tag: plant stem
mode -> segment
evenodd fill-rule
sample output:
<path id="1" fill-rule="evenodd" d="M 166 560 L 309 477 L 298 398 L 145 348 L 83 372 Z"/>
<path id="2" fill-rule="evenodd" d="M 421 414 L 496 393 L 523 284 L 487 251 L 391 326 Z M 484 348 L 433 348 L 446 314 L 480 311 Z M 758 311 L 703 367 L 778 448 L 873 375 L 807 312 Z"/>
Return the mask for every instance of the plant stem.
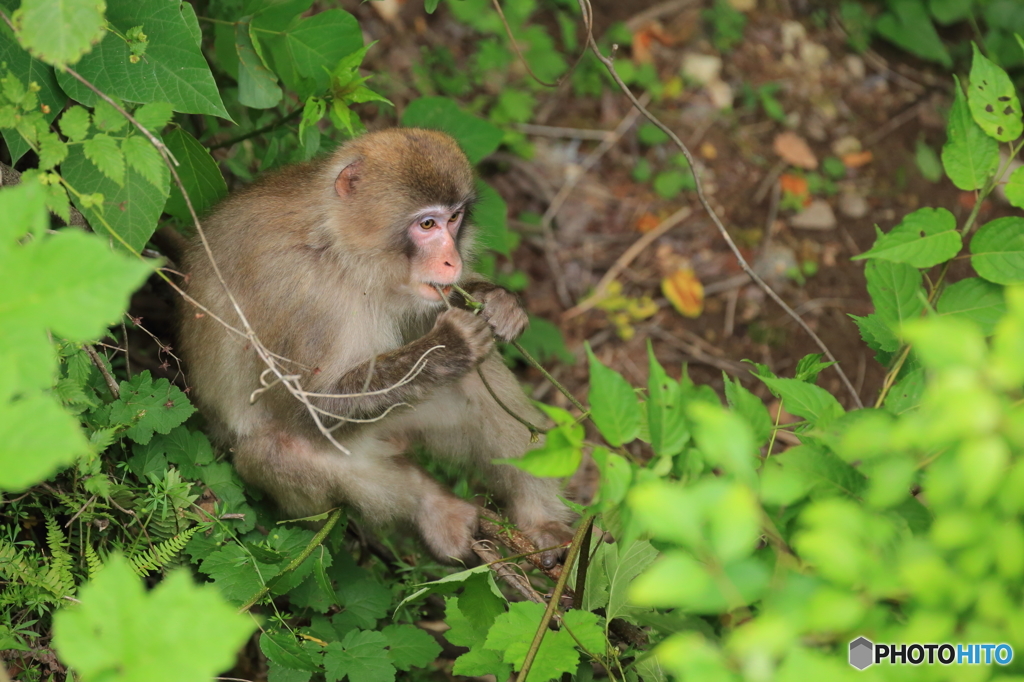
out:
<path id="1" fill-rule="evenodd" d="M 209 146 L 208 149 L 213 150 L 228 147 L 251 138 L 261 135 L 274 129 L 283 124 L 288 122 L 301 115 L 303 108 L 301 107 L 292 111 L 286 115 L 262 127 L 239 136 Z"/>

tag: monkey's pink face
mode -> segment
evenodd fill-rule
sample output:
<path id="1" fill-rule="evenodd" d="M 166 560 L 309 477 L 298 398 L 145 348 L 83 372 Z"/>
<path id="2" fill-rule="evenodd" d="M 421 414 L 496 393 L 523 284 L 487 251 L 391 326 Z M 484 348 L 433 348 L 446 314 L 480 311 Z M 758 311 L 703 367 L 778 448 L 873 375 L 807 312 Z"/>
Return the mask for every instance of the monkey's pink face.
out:
<path id="1" fill-rule="evenodd" d="M 411 283 L 415 288 L 418 295 L 429 301 L 440 301 L 441 297 L 435 288 L 435 284 L 447 293 L 446 287 L 458 282 L 462 272 L 462 258 L 459 252 L 457 240 L 464 213 L 462 207 L 456 208 L 435 206 L 425 210 L 418 215 L 408 229 L 408 234 L 414 248 L 412 259 Z"/>

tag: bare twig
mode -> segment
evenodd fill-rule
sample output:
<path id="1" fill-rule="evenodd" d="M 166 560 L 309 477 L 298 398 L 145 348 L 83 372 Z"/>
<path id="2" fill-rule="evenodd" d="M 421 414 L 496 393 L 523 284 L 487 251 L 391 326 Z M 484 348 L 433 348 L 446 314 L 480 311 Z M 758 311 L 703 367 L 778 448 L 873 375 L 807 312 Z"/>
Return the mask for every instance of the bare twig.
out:
<path id="1" fill-rule="evenodd" d="M 530 124 L 514 124 L 513 128 L 526 134 L 546 137 L 575 139 L 599 141 L 603 141 L 608 139 L 615 134 L 613 131 L 559 127 Z"/>
<path id="2" fill-rule="evenodd" d="M 91 344 L 84 344 L 83 348 L 99 371 L 103 377 L 110 393 L 116 401 L 120 398 L 119 388 L 118 384 L 114 378 L 110 373 L 95 349 Z"/>
<path id="3" fill-rule="evenodd" d="M 526 577 L 517 572 L 513 566 L 504 560 L 502 556 L 491 545 L 489 541 L 481 541 L 473 545 L 473 551 L 494 571 L 496 575 L 508 584 L 526 599 L 533 602 L 543 604 L 545 600 L 532 587 Z"/>
<path id="4" fill-rule="evenodd" d="M 677 225 L 685 221 L 693 213 L 689 207 L 682 207 L 652 230 L 644 234 L 625 251 L 619 257 L 599 281 L 592 294 L 583 301 L 563 313 L 561 317 L 563 321 L 571 319 L 591 309 L 600 302 L 606 292 L 608 285 L 618 277 L 620 273 L 628 267 L 637 256 L 645 250 L 648 246 Z"/>
<path id="5" fill-rule="evenodd" d="M 863 404 L 854 387 L 831 351 L 803 319 L 751 268 L 707 199 L 700 179 L 696 171 L 696 161 L 688 148 L 672 130 L 647 110 L 645 106 L 630 90 L 616 71 L 613 60 L 603 55 L 592 35 L 588 39 L 591 50 L 606 68 L 621 90 L 645 117 L 670 137 L 689 162 L 695 180 L 698 199 L 716 226 L 742 268 L 752 280 L 790 316 L 799 324 L 832 363 L 857 408 L 862 408 Z M 577 0 L 585 17 L 592 14 L 589 0 Z"/>

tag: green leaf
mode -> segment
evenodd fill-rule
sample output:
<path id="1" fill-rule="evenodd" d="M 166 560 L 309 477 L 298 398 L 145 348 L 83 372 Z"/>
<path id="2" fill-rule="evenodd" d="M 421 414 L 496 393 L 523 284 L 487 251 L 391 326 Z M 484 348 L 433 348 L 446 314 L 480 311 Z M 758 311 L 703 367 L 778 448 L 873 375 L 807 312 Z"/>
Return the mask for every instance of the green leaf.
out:
<path id="1" fill-rule="evenodd" d="M 617 447 L 634 440 L 639 432 L 641 413 L 636 395 L 632 387 L 619 373 L 604 366 L 591 350 L 589 344 L 585 345 L 590 368 L 590 382 L 589 397 L 591 416 L 602 435 L 612 446 Z"/>
<path id="2" fill-rule="evenodd" d="M 408 127 L 420 127 L 441 130 L 451 135 L 459 142 L 471 163 L 475 164 L 497 149 L 504 137 L 501 130 L 487 121 L 464 111 L 450 99 L 442 97 L 424 97 L 411 102 L 402 114 L 401 125 Z"/>
<path id="3" fill-rule="evenodd" d="M 916 146 L 915 157 L 915 162 L 923 177 L 928 181 L 935 184 L 941 180 L 943 168 L 938 155 L 931 146 L 925 143 L 923 139 L 918 139 Z"/>
<path id="4" fill-rule="evenodd" d="M 195 410 L 182 391 L 162 377 L 154 382 L 149 371 L 145 370 L 127 381 L 122 381 L 120 385 L 120 398 L 112 404 L 109 417 L 111 425 L 131 425 L 126 432 L 126 436 L 139 443 L 148 443 L 155 432 L 166 434 L 186 420 Z"/>
<path id="5" fill-rule="evenodd" d="M 695 400 L 686 406 L 686 413 L 692 426 L 693 437 L 700 450 L 711 464 L 722 467 L 726 473 L 752 486 L 757 482 L 754 468 L 757 452 L 749 426 L 735 413 L 724 409 L 716 401 L 714 404 Z"/>
<path id="6" fill-rule="evenodd" d="M 39 136 L 38 140 L 39 150 L 39 169 L 48 170 L 61 163 L 67 155 L 68 151 L 68 146 L 54 133 L 48 132 Z"/>
<path id="7" fill-rule="evenodd" d="M 806 419 L 812 426 L 821 427 L 826 426 L 845 412 L 834 396 L 823 388 L 794 379 L 760 377 L 762 381 L 777 395 L 784 401 L 783 406 L 788 412 Z"/>
<path id="8" fill-rule="evenodd" d="M 519 245 L 520 238 L 518 234 L 509 230 L 507 224 L 508 207 L 506 203 L 499 193 L 481 179 L 477 179 L 475 184 L 477 196 L 477 203 L 473 206 L 472 217 L 476 232 L 477 243 L 480 247 L 488 249 L 509 257 L 512 251 Z"/>
<path id="9" fill-rule="evenodd" d="M 112 35 L 100 42 L 93 51 L 82 59 L 75 70 L 99 89 L 124 101 L 138 103 L 169 102 L 175 111 L 215 115 L 230 120 L 213 77 L 195 39 L 180 2 L 169 0 L 135 0 L 131 2 L 115 2 L 108 8 L 106 19 L 122 33 L 136 26 L 143 26 L 149 39 L 145 56 L 137 63 L 130 63 L 131 49 L 126 42 Z M 94 93 L 68 74 L 59 72 L 57 79 L 64 91 L 77 101 L 92 106 L 98 99 Z"/>
<path id="10" fill-rule="evenodd" d="M 973 118 L 985 133 L 999 141 L 1008 142 L 1016 140 L 1024 131 L 1020 103 L 1012 82 L 1004 70 L 983 56 L 977 46 L 972 43 L 973 55 L 968 92 L 968 104 Z"/>
<path id="11" fill-rule="evenodd" d="M 261 109 L 271 108 L 281 101 L 283 93 L 274 74 L 267 69 L 256 50 L 250 34 L 250 20 L 242 19 L 235 26 L 235 42 L 238 59 L 238 97 L 241 104 L 251 107 Z"/>
<path id="12" fill-rule="evenodd" d="M 89 452 L 89 446 L 76 420 L 51 396 L 39 393 L 34 393 L 9 401 L 7 396 L 0 397 L 0 490 L 20 491 L 48 477 L 80 456 Z M 44 338 L 9 339 L 0 332 L 0 351 L 4 351 L 10 342 L 45 344 Z"/>
<path id="13" fill-rule="evenodd" d="M 515 669 L 521 669 L 534 635 L 540 624 L 544 611 L 544 605 L 532 602 L 510 603 L 509 611 L 497 617 L 487 637 L 486 648 L 502 652 L 503 660 L 512 664 Z M 562 673 L 574 673 L 580 659 L 573 640 L 566 631 L 547 632 L 542 642 L 530 670 L 529 679 L 534 680 L 560 679 Z"/>
<path id="14" fill-rule="evenodd" d="M 919 367 L 903 376 L 891 389 L 885 400 L 884 407 L 892 414 L 898 416 L 918 406 L 925 386 L 925 374 L 924 369 Z"/>
<path id="15" fill-rule="evenodd" d="M 891 11 L 880 16 L 875 24 L 875 29 L 880 35 L 896 45 L 922 58 L 936 62 L 946 67 L 951 67 L 952 61 L 947 51 L 933 25 L 922 0 L 893 0 L 889 4 Z"/>
<path id="16" fill-rule="evenodd" d="M 993 220 L 981 227 L 972 239 L 970 245 L 972 265 L 981 277 L 991 282 L 1008 285 L 1024 282 L 1024 218 L 1010 216 Z"/>
<path id="17" fill-rule="evenodd" d="M 513 465 L 538 477 L 564 477 L 572 475 L 582 462 L 582 449 L 584 430 L 567 411 L 545 405 L 539 405 L 558 425 L 547 432 L 544 443 L 541 447 L 529 451 L 520 458 L 495 459 L 494 462 Z"/>
<path id="18" fill-rule="evenodd" d="M 124 186 L 125 160 L 122 151 L 115 139 L 105 134 L 98 134 L 83 143 L 82 148 L 86 157 L 106 176 L 120 186 Z"/>
<path id="19" fill-rule="evenodd" d="M 0 21 L 0 64 L 6 63 L 6 68 L 15 79 L 24 84 L 35 82 L 39 87 L 39 91 L 35 93 L 44 119 L 48 123 L 53 121 L 63 109 L 68 98 L 58 84 L 52 67 L 30 56 L 18 43 L 14 34 L 5 22 Z M 31 148 L 19 133 L 11 129 L 6 129 L 3 134 L 9 149 L 12 164 L 16 163 Z M 49 108 L 49 113 L 45 113 L 45 108 Z"/>
<path id="20" fill-rule="evenodd" d="M 407 671 L 414 667 L 421 668 L 427 667 L 442 651 L 441 646 L 425 631 L 413 625 L 404 625 L 395 624 L 384 627 L 381 632 L 387 640 L 389 649 L 388 656 L 394 666 L 400 670 Z"/>
<path id="21" fill-rule="evenodd" d="M 88 204 L 82 197 L 72 195 L 72 200 L 83 213 L 96 232 L 121 247 L 138 253 L 145 245 L 154 231 L 167 195 L 167 188 L 157 188 L 131 167 L 125 173 L 123 187 L 97 172 L 94 165 L 87 160 L 80 146 L 73 146 L 61 167 L 63 177 L 80 192 L 87 195 L 98 194 L 102 196 L 103 202 L 97 205 Z M 113 232 L 124 240 L 126 245 L 114 238 L 107 229 L 108 224 Z"/>
<path id="22" fill-rule="evenodd" d="M 180 164 L 177 168 L 178 174 L 193 206 L 198 215 L 202 215 L 227 194 L 227 187 L 219 168 L 207 149 L 188 132 L 175 126 L 164 135 L 164 142 Z M 192 224 L 192 219 L 181 191 L 176 184 L 171 187 L 170 194 L 163 209 L 183 223 Z"/>
<path id="23" fill-rule="evenodd" d="M 1006 307 L 1002 287 L 978 278 L 968 278 L 955 283 L 946 288 L 937 302 L 936 309 L 940 316 L 946 315 L 968 319 L 978 324 L 986 336 L 990 335 L 994 332 L 996 325 L 1006 312 Z"/>
<path id="24" fill-rule="evenodd" d="M 288 87 L 304 96 L 326 90 L 330 83 L 329 71 L 344 58 L 363 47 L 363 36 L 357 20 L 349 13 L 340 9 L 329 9 L 302 19 L 282 30 L 282 25 L 266 26 L 265 14 L 253 18 L 254 26 L 274 31 L 259 33 L 259 40 L 269 48 L 277 72 Z"/>
<path id="25" fill-rule="evenodd" d="M 93 124 L 102 132 L 117 132 L 124 128 L 128 122 L 126 118 L 106 100 L 98 99 L 94 108 L 92 119 Z"/>
<path id="26" fill-rule="evenodd" d="M 167 192 L 170 181 L 170 174 L 164 160 L 148 140 L 141 135 L 134 135 L 123 140 L 121 147 L 128 165 L 136 170 L 146 179 L 163 192 Z"/>
<path id="27" fill-rule="evenodd" d="M 440 0 L 424 0 L 424 7 L 427 14 L 433 14 L 439 4 Z"/>
<path id="28" fill-rule="evenodd" d="M 173 115 L 173 108 L 168 102 L 153 102 L 144 105 L 137 109 L 132 115 L 140 125 L 147 129 L 152 133 L 157 134 L 167 125 Z"/>
<path id="29" fill-rule="evenodd" d="M 562 626 L 584 650 L 596 655 L 600 655 L 605 651 L 607 643 L 600 617 L 594 613 L 578 609 L 572 609 L 564 613 L 562 617 Z"/>
<path id="30" fill-rule="evenodd" d="M 637 604 L 666 607 L 681 607 L 696 614 L 713 614 L 725 612 L 759 599 L 768 586 L 770 574 L 763 564 L 754 559 L 748 559 L 725 567 L 720 577 L 713 575 L 706 566 L 681 550 L 672 550 L 666 554 L 632 584 L 629 595 Z"/>
<path id="31" fill-rule="evenodd" d="M 343 606 L 345 614 L 353 618 L 358 627 L 375 628 L 377 620 L 386 616 L 392 600 L 392 592 L 373 579 L 364 579 L 357 582 L 351 582 L 338 586 L 337 592 L 338 602 Z"/>
<path id="32" fill-rule="evenodd" d="M 289 669 L 313 672 L 318 672 L 322 669 L 314 662 L 309 654 L 302 649 L 292 633 L 287 631 L 280 632 L 262 631 L 259 641 L 260 649 L 269 660 L 281 666 Z"/>
<path id="33" fill-rule="evenodd" d="M 92 46 L 104 37 L 104 17 L 105 3 L 101 0 L 24 0 L 13 16 L 19 42 L 32 56 L 52 65 L 62 66 L 76 63 Z"/>
<path id="34" fill-rule="evenodd" d="M 879 237 L 869 251 L 855 256 L 851 260 L 874 258 L 909 264 L 917 268 L 927 268 L 946 261 L 956 256 L 962 245 L 961 239 L 956 227 L 956 218 L 945 208 L 923 208 L 906 215 L 903 219 L 892 231 Z"/>
<path id="35" fill-rule="evenodd" d="M 867 288 L 880 320 L 890 327 L 897 327 L 904 322 L 919 317 L 924 307 L 923 290 L 921 286 L 922 278 L 920 271 L 909 265 L 880 259 L 869 261 L 865 269 Z"/>
<path id="36" fill-rule="evenodd" d="M 85 139 L 89 131 L 90 125 L 90 113 L 84 107 L 77 105 L 73 105 L 64 112 L 59 122 L 61 132 L 73 142 L 79 142 Z"/>
<path id="37" fill-rule="evenodd" d="M 954 74 L 955 89 L 955 99 L 949 114 L 949 120 L 947 128 L 947 140 L 942 149 L 941 156 L 943 165 L 948 176 L 955 186 L 964 191 L 971 191 L 982 188 L 988 179 L 996 172 L 999 162 L 998 142 L 986 134 L 972 117 L 964 94 L 958 79 Z"/>
<path id="38" fill-rule="evenodd" d="M 54 616 L 54 639 L 63 660 L 85 679 L 144 679 L 154 682 L 209 679 L 233 666 L 237 652 L 256 627 L 249 616 L 236 613 L 209 585 L 195 585 L 186 570 L 176 571 L 147 593 L 125 559 L 115 554 L 105 562 L 104 567 L 79 593 L 76 607 L 60 609 Z"/>
<path id="39" fill-rule="evenodd" d="M 867 486 L 867 478 L 856 469 L 826 449 L 811 445 L 801 445 L 790 449 L 778 456 L 773 456 L 783 468 L 800 477 L 804 480 L 812 496 L 816 498 L 822 497 L 842 496 L 858 500 Z"/>
<path id="40" fill-rule="evenodd" d="M 632 468 L 628 460 L 617 454 L 613 453 L 602 447 L 594 447 L 591 453 L 600 475 L 600 482 L 598 490 L 598 498 L 601 502 L 612 505 L 620 503 L 628 491 L 633 478 Z"/>
<path id="41" fill-rule="evenodd" d="M 756 444 L 760 446 L 766 443 L 770 438 L 774 425 L 767 409 L 761 399 L 742 386 L 738 378 L 730 379 L 723 371 L 723 380 L 725 391 L 725 395 L 729 405 L 744 419 L 751 428 Z"/>
<path id="42" fill-rule="evenodd" d="M 672 169 L 657 174 L 654 180 L 653 187 L 656 193 L 661 197 L 665 199 L 669 199 L 674 197 L 684 190 L 694 190 L 696 186 L 691 172 Z"/>
<path id="43" fill-rule="evenodd" d="M 659 456 L 673 456 L 679 453 L 690 439 L 690 433 L 683 411 L 682 391 L 678 383 L 667 375 L 655 356 L 651 345 L 648 342 L 649 374 L 649 396 L 646 406 L 652 447 Z"/>
<path id="44" fill-rule="evenodd" d="M 849 315 L 857 324 L 861 337 L 873 351 L 895 352 L 899 346 L 899 340 L 895 333 L 877 312 L 866 316 Z"/>
<path id="45" fill-rule="evenodd" d="M 348 633 L 341 642 L 330 642 L 325 650 L 324 663 L 327 679 L 333 682 L 339 681 L 347 676 L 350 682 L 392 682 L 395 678 L 395 668 L 389 660 L 385 647 L 388 643 L 387 638 L 380 632 L 353 630 Z"/>

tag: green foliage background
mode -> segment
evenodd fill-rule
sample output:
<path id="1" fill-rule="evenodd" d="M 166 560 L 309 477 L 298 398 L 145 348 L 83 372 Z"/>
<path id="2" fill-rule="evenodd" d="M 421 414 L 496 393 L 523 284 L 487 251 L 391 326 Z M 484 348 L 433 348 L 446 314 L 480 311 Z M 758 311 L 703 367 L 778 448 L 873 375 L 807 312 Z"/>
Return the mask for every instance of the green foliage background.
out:
<path id="1" fill-rule="evenodd" d="M 0 131 L 15 162 L 31 152 L 36 163 L 0 194 L 0 467 L 0 617 L 0 649 L 24 680 L 45 679 L 39 652 L 51 647 L 80 680 L 202 680 L 227 670 L 254 631 L 273 680 L 427 678 L 441 646 L 413 622 L 429 611 L 445 617 L 448 642 L 466 648 L 451 672 L 507 678 L 531 662 L 529 680 L 593 679 L 595 665 L 621 680 L 951 679 L 951 668 L 877 666 L 861 673 L 846 665 L 846 643 L 861 634 L 879 642 L 1005 642 L 1024 651 L 1024 218 L 1013 215 L 977 225 L 980 201 L 1002 182 L 1013 206 L 1024 207 L 1024 172 L 1005 175 L 1000 149 L 1017 156 L 1023 126 L 1018 94 L 1002 67 L 974 46 L 969 76 L 956 89 L 941 166 L 958 189 L 978 192 L 975 210 L 961 224 L 945 209 L 917 209 L 862 254 L 875 313 L 855 319 L 866 343 L 890 372 L 876 406 L 848 411 L 815 381 L 829 365 L 809 355 L 788 378 L 755 364 L 751 370 L 801 423 L 780 428 L 757 397 L 727 377 L 725 396 L 668 373 L 651 352 L 649 385 L 636 388 L 590 353 L 590 417 L 603 441 L 589 444 L 577 416 L 548 407 L 555 424 L 541 447 L 516 464 L 544 476 L 572 473 L 588 448 L 601 474 L 597 498 L 582 514 L 614 534 L 569 568 L 579 608 L 558 610 L 548 632 L 544 604 L 507 599 L 487 565 L 449 575 L 411 550 L 379 563 L 354 556 L 348 521 L 333 513 L 319 533 L 296 523 L 281 524 L 208 441 L 186 395 L 167 380 L 113 366 L 91 346 L 122 321 L 130 296 L 161 265 L 140 255 L 163 216 L 183 228 L 227 193 L 227 184 L 207 148 L 235 121 L 234 140 L 260 138 L 225 162 L 238 175 L 309 157 L 362 130 L 361 113 L 390 104 L 361 66 L 368 50 L 355 17 L 337 8 L 306 15 L 312 0 L 223 2 L 197 10 L 179 0 L 0 0 Z M 404 110 L 400 123 L 447 129 L 477 162 L 501 146 L 529 155 L 527 139 L 503 126 L 531 118 L 536 84 L 509 71 L 513 59 L 499 19 L 484 0 L 450 2 L 449 12 L 481 37 L 473 70 L 460 74 L 442 48 L 425 51 L 418 98 Z M 931 41 L 930 21 L 959 21 L 976 3 L 891 1 L 869 29 L 922 56 L 952 64 Z M 556 79 L 569 68 L 546 30 L 528 23 L 536 2 L 508 5 L 507 20 L 539 78 Z M 480 183 L 485 272 L 518 245 L 499 195 Z M 744 28 L 723 2 L 707 15 L 724 50 Z M 578 94 L 599 92 L 608 81 L 590 57 L 571 75 Z M 556 328 L 541 324 L 525 345 L 550 357 L 566 354 Z M 1017 658 L 1009 667 L 956 668 L 955 679 L 1009 679 L 1024 673 Z M 553 3 L 565 46 L 579 48 L 573 2 Z M 963 253 L 975 273 L 953 284 L 945 281 L 950 261 Z M 667 195 L 694 188 L 678 168 L 659 182 Z M 773 455 L 778 429 L 793 429 L 801 444 Z M 1018 59 L 989 33 L 984 47 L 1003 64 Z M 994 32 L 1006 32 L 993 3 L 977 3 Z M 663 85 L 638 68 L 625 80 L 653 91 Z M 73 223 L 79 211 L 93 229 L 50 229 L 53 217 Z M 452 101 L 472 84 L 486 93 L 463 109 Z M 842 14 L 851 23 L 863 6 L 843 2 Z M 522 287 L 524 275 L 505 273 L 504 284 Z M 754 94 L 767 111 L 774 100 L 767 90 Z M 666 142 L 648 129 L 645 145 Z M 625 447 L 638 441 L 646 458 Z"/>

